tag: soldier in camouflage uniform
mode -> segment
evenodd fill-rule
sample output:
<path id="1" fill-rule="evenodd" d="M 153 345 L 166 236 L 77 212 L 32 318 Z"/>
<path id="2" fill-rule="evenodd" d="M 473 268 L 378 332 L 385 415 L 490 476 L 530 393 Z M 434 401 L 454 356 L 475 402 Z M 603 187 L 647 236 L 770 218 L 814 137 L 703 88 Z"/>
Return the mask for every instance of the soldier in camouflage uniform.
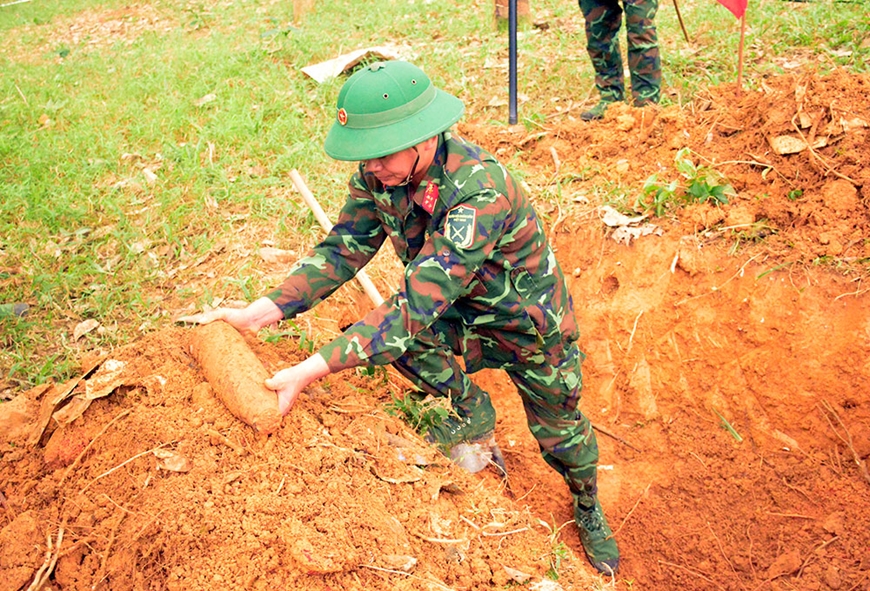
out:
<path id="1" fill-rule="evenodd" d="M 597 444 L 590 422 L 578 409 L 582 385 L 576 321 L 565 279 L 536 214 L 520 184 L 489 153 L 447 131 L 465 111 L 461 100 L 436 88 L 422 70 L 404 61 L 376 63 L 355 73 L 340 90 L 335 121 L 325 141 L 325 150 L 334 159 L 360 162 L 350 180 L 348 197 L 330 234 L 292 267 L 288 277 L 277 289 L 242 310 L 219 309 L 182 320 L 206 322 L 221 318 L 241 330 L 253 330 L 307 311 L 355 276 L 388 238 L 406 269 L 398 291 L 306 361 L 278 372 L 265 384 L 278 392 L 279 408 L 285 414 L 305 386 L 322 376 L 356 366 L 392 364 L 424 393 L 449 397 L 456 413 L 429 434 L 445 453 L 462 465 L 455 452 L 464 446 L 485 446 L 498 461 L 500 454 L 494 442 L 495 412 L 488 394 L 470 380 L 469 374 L 484 368 L 504 368 L 522 396 L 529 426 L 546 461 L 563 476 L 573 494 L 575 517 L 583 546 L 593 566 L 607 574 L 618 567 L 619 555 L 596 494 Z"/>
<path id="2" fill-rule="evenodd" d="M 595 83 L 601 99 L 596 106 L 580 115 L 583 120 L 601 119 L 609 103 L 625 100 L 623 65 L 618 36 L 621 25 L 623 10 L 618 0 L 579 0 L 579 5 L 585 19 L 587 50 L 596 74 Z M 633 102 L 636 107 L 660 102 L 661 66 L 656 27 L 654 21 L 658 6 L 658 0 L 622 0 L 626 21 L 628 56 Z"/>

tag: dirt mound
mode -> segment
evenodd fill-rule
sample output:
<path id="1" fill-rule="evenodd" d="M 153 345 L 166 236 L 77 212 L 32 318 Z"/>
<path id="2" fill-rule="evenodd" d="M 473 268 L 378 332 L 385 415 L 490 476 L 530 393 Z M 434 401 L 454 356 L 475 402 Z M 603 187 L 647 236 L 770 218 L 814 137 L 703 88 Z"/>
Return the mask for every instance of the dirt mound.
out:
<path id="1" fill-rule="evenodd" d="M 578 201 L 596 206 L 610 200 L 622 201 L 624 206 L 641 210 L 638 201 L 652 202 L 640 189 L 653 174 L 661 187 L 673 179 L 688 184 L 674 164 L 680 149 L 686 149 L 686 157 L 698 171 L 689 177 L 710 169 L 724 176 L 738 194 L 726 208 L 692 206 L 672 213 L 693 232 L 726 227 L 742 242 L 764 239 L 768 251 L 782 263 L 809 262 L 822 258 L 851 262 L 870 258 L 870 241 L 865 240 L 870 214 L 870 169 L 866 165 L 870 151 L 869 77 L 839 71 L 829 76 L 787 76 L 767 80 L 762 91 L 738 93 L 734 85 L 712 88 L 686 107 L 670 106 L 656 111 L 619 105 L 610 108 L 604 121 L 589 124 L 564 111 L 535 133 L 466 124 L 461 131 L 502 155 L 512 155 L 518 146 L 527 151 L 521 157 L 535 183 L 559 185 L 562 190 L 581 195 Z"/>
<path id="2" fill-rule="evenodd" d="M 81 417 L 52 431 L 35 453 L 27 447 L 5 449 L 3 477 L 9 522 L 4 529 L 4 574 L 10 590 L 26 587 L 42 563 L 46 536 L 53 536 L 54 582 L 59 589 L 231 589 L 312 588 L 369 589 L 402 586 L 409 588 L 488 588 L 511 581 L 508 566 L 540 580 L 550 567 L 550 542 L 535 518 L 498 493 L 498 478 L 490 478 L 496 492 L 457 468 L 411 433 L 407 426 L 378 409 L 379 401 L 368 392 L 385 390 L 384 380 L 350 374 L 311 392 L 272 437 L 260 436 L 233 417 L 217 399 L 190 354 L 187 331 L 177 328 L 155 333 L 111 355 L 118 387 L 108 396 L 94 401 Z M 302 357 L 293 342 L 281 346 L 252 343 L 260 358 L 273 367 Z M 100 379 L 100 367 L 74 390 Z"/>
<path id="3" fill-rule="evenodd" d="M 497 432 L 511 477 L 504 483 L 491 471 L 473 477 L 455 469 L 382 408 L 403 386 L 388 372 L 347 372 L 325 379 L 302 398 L 274 435 L 263 438 L 231 416 L 214 396 L 188 349 L 188 329 L 167 328 L 84 366 L 80 382 L 33 390 L 4 408 L 0 488 L 5 520 L 0 531 L 0 579 L 8 590 L 25 589 L 44 572 L 52 589 L 494 589 L 517 585 L 540 589 L 548 572 L 565 589 L 870 589 L 870 475 L 866 472 L 870 445 L 870 301 L 867 288 L 870 122 L 867 76 L 834 75 L 768 79 L 762 91 L 738 95 L 733 87 L 715 88 L 689 105 L 652 110 L 613 108 L 601 122 L 581 123 L 571 111 L 552 114 L 538 132 L 465 122 L 459 130 L 505 158 L 516 158 L 534 195 L 558 196 L 539 202 L 560 261 L 567 272 L 586 353 L 583 409 L 597 427 L 602 455 L 600 494 L 624 555 L 616 580 L 598 580 L 582 558 L 566 487 L 542 459 L 526 427 L 522 406 L 506 375 L 489 370 L 474 376 L 492 395 L 499 415 Z M 649 228 L 617 243 L 615 228 L 602 223 L 600 205 L 610 204 L 628 214 L 653 174 L 656 186 L 688 182 L 674 163 L 681 148 L 695 170 L 718 172 L 736 190 L 726 206 L 708 202 L 630 224 Z M 53 399 L 66 392 L 94 395 L 66 427 L 52 420 L 35 446 L 26 442 Z M 270 371 L 303 358 L 298 341 L 287 338 L 278 343 L 249 342 Z M 326 302 L 310 320 L 314 331 L 325 318 L 345 325 L 367 306 L 361 292 L 355 306 Z"/>

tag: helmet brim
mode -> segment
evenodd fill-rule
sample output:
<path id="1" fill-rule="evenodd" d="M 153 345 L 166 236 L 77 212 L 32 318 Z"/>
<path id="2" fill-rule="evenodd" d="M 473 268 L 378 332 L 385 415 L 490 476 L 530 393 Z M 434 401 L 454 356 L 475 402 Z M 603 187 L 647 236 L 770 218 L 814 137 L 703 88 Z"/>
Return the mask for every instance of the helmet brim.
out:
<path id="1" fill-rule="evenodd" d="M 383 126 L 365 129 L 353 128 L 343 125 L 338 121 L 334 122 L 325 140 L 324 149 L 331 158 L 342 161 L 360 161 L 378 158 L 401 151 L 424 141 L 448 129 L 461 118 L 464 112 L 464 104 L 459 98 L 436 88 L 435 98 L 429 105 L 415 114 L 400 121 Z"/>

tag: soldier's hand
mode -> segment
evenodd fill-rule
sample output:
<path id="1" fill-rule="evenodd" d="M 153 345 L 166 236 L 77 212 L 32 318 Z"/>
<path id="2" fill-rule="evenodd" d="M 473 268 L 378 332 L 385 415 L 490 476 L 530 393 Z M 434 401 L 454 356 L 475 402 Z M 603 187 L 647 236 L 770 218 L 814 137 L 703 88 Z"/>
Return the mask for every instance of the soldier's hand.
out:
<path id="1" fill-rule="evenodd" d="M 267 298 L 261 298 L 241 309 L 220 307 L 196 314 L 184 316 L 177 319 L 178 322 L 197 324 L 206 324 L 221 319 L 240 331 L 258 332 L 262 327 L 279 322 L 283 318 L 283 314 L 278 306 Z"/>
<path id="2" fill-rule="evenodd" d="M 278 408 L 281 415 L 286 415 L 292 407 L 302 390 L 313 381 L 330 373 L 328 366 L 321 355 L 315 354 L 304 361 L 292 367 L 278 371 L 273 377 L 266 380 L 265 384 L 267 388 L 275 390 L 278 396 Z"/>

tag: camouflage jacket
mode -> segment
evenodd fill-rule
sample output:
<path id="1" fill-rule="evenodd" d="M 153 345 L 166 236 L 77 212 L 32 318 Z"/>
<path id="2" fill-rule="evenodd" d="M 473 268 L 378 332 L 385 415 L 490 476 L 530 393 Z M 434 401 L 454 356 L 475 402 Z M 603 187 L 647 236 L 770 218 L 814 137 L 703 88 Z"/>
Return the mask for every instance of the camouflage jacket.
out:
<path id="1" fill-rule="evenodd" d="M 387 237 L 406 268 L 398 291 L 319 351 L 333 372 L 363 364 L 390 364 L 405 352 L 408 341 L 440 319 L 455 327 L 460 338 L 459 347 L 470 373 L 485 367 L 515 367 L 534 366 L 559 360 L 564 345 L 577 339 L 577 327 L 565 279 L 534 210 L 523 189 L 494 157 L 472 144 L 445 131 L 440 138 L 434 162 L 412 196 L 407 187 L 385 188 L 374 176 L 365 174 L 362 164 L 349 181 L 349 195 L 330 234 L 293 266 L 287 279 L 268 296 L 281 308 L 285 318 L 291 318 L 317 304 L 349 280 L 372 258 Z"/>

